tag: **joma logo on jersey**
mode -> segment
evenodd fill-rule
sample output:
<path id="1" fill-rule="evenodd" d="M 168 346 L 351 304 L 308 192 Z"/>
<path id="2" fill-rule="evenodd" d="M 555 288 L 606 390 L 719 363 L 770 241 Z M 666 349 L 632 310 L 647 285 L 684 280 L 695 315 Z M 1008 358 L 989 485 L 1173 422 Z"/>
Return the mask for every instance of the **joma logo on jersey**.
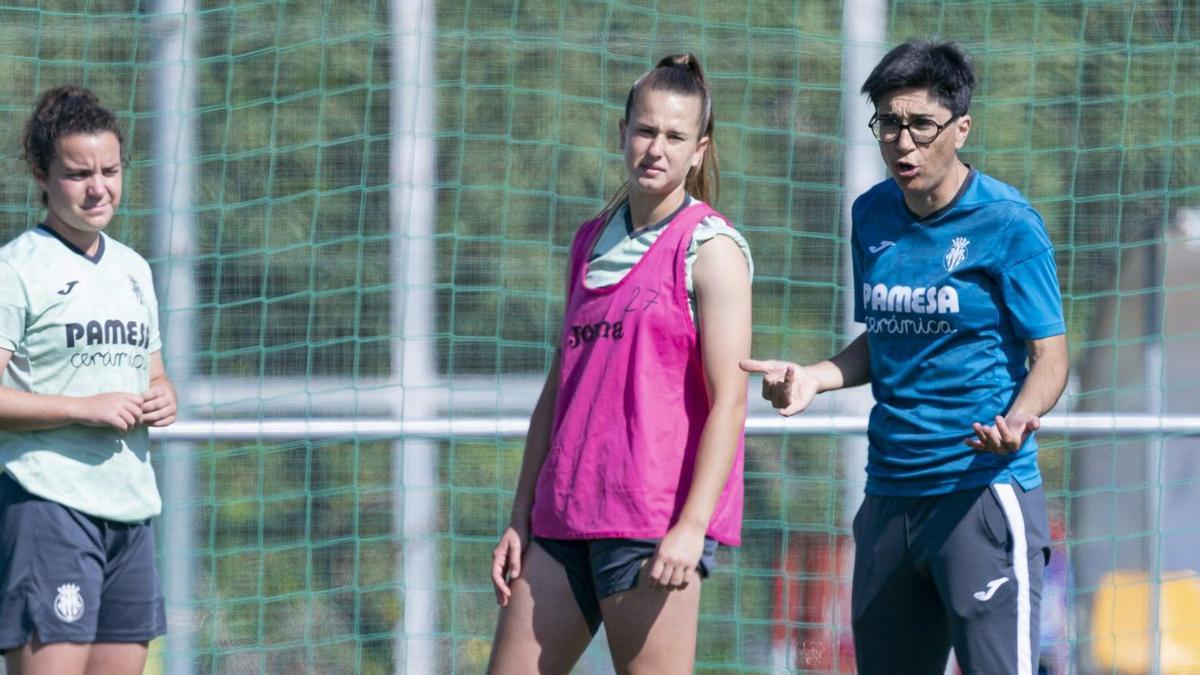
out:
<path id="1" fill-rule="evenodd" d="M 572 333 L 568 338 L 568 347 L 576 347 L 584 343 L 589 343 L 599 339 L 612 339 L 617 340 L 623 338 L 623 323 L 619 321 L 613 322 L 602 321 L 595 323 L 570 326 Z"/>
<path id="2" fill-rule="evenodd" d="M 956 289 L 952 286 L 930 287 L 887 286 L 883 284 L 875 284 L 863 283 L 863 306 L 872 310 L 905 313 L 934 314 L 959 313 L 959 302 Z"/>
<path id="3" fill-rule="evenodd" d="M 78 343 L 89 346 L 98 345 L 127 345 L 148 348 L 150 335 L 148 325 L 134 321 L 107 320 L 103 322 L 97 321 L 90 321 L 85 324 L 75 323 L 69 323 L 65 325 L 67 348 L 73 348 Z"/>

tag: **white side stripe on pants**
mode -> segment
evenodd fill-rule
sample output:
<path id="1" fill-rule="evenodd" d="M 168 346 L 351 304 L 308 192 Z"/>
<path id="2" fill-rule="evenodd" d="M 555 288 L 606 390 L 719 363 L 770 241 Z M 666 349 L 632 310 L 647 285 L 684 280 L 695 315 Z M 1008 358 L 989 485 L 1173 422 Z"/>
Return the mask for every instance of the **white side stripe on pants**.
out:
<path id="1" fill-rule="evenodd" d="M 1012 484 L 997 483 L 992 485 L 1003 511 L 1013 538 L 1013 564 L 1017 595 L 1017 643 L 1018 675 L 1032 675 L 1032 663 L 1030 625 L 1031 614 L 1030 585 L 1028 565 L 1027 542 L 1023 514 Z"/>

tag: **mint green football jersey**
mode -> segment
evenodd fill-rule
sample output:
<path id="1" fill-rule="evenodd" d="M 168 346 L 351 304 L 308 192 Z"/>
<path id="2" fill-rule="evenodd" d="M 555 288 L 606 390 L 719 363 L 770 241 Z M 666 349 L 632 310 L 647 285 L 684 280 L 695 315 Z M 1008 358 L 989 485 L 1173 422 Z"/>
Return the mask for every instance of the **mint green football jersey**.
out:
<path id="1" fill-rule="evenodd" d="M 90 257 L 42 225 L 15 238 L 0 250 L 0 348 L 13 353 L 0 381 L 3 386 L 38 394 L 80 397 L 112 392 L 144 393 L 148 389 L 150 356 L 161 349 L 156 301 L 150 268 L 140 254 L 102 234 L 96 254 Z M 70 425 L 48 430 L 20 432 L 0 431 L 0 465 L 29 492 L 97 517 L 120 522 L 137 522 L 158 514 L 162 507 L 149 454 L 147 428 L 139 425 L 125 434 L 109 427 Z"/>

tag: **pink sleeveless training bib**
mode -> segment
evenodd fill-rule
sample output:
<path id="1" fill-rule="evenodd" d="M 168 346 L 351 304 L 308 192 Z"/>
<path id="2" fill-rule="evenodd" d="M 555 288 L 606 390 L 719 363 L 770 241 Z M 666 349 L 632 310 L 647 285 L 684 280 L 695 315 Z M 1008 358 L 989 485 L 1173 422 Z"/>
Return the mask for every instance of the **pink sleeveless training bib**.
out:
<path id="1" fill-rule="evenodd" d="M 689 312 L 684 261 L 698 222 L 717 212 L 699 202 L 681 211 L 622 280 L 605 288 L 589 289 L 583 283 L 590 251 L 605 222 L 605 215 L 582 225 L 572 245 L 570 282 L 561 339 L 561 368 L 551 445 L 537 481 L 531 527 L 536 536 L 564 539 L 631 538 L 661 538 L 676 521 L 688 495 L 700 437 L 710 410 L 697 331 Z M 736 460 L 709 524 L 707 535 L 724 544 L 738 546 L 742 519 L 744 437 L 739 437 Z"/>

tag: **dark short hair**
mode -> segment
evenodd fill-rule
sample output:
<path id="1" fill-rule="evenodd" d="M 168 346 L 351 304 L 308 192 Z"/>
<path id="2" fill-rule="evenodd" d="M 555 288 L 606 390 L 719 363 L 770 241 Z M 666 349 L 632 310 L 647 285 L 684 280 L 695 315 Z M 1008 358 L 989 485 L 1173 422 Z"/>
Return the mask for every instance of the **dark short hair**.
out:
<path id="1" fill-rule="evenodd" d="M 911 88 L 926 88 L 932 98 L 958 116 L 965 114 L 969 108 L 972 94 L 976 84 L 973 62 L 968 54 L 957 43 L 914 40 L 903 43 L 886 54 L 864 82 L 861 92 L 866 95 L 875 107 L 884 97 L 897 90 Z"/>

